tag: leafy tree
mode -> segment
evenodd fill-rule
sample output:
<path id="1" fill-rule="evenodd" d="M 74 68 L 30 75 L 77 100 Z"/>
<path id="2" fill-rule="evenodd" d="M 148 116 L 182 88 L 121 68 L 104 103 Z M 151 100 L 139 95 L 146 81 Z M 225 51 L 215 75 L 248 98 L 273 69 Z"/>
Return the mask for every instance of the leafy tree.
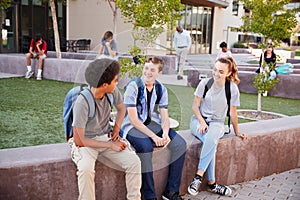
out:
<path id="1" fill-rule="evenodd" d="M 246 8 L 250 10 L 250 16 L 244 16 L 243 18 L 244 24 L 241 28 L 245 31 L 250 31 L 264 36 L 263 44 L 261 44 L 262 50 L 262 59 L 263 57 L 263 53 L 266 47 L 268 42 L 271 41 L 275 46 L 279 44 L 281 39 L 290 38 L 291 35 L 297 24 L 296 13 L 300 10 L 296 9 L 286 9 L 283 7 L 291 1 L 289 0 L 241 0 L 244 4 Z M 258 89 L 258 112 L 262 111 L 261 110 L 261 94 L 271 89 L 275 86 L 278 81 L 278 79 L 269 80 L 270 70 L 257 74 L 254 78 L 254 87 Z M 264 68 L 265 63 L 263 61 L 261 68 Z M 270 68 L 273 66 L 269 66 Z"/>
<path id="2" fill-rule="evenodd" d="M 286 9 L 283 7 L 291 1 L 289 0 L 241 0 L 245 3 L 245 7 L 249 9 L 251 13 L 249 17 L 245 16 L 242 18 L 245 24 L 241 27 L 246 31 L 249 31 L 260 34 L 264 35 L 264 43 L 266 44 L 271 39 L 273 43 L 278 44 L 280 40 L 285 38 L 289 38 L 297 24 L 296 14 L 300 9 Z"/>
<path id="3" fill-rule="evenodd" d="M 4 10 L 10 7 L 11 5 L 11 0 L 1 0 L 0 3 L 0 38 L 2 38 L 2 22 L 3 14 Z M 1 51 L 1 46 L 0 49 Z"/>
<path id="4" fill-rule="evenodd" d="M 0 7 L 1 11 L 2 9 L 6 9 L 10 7 L 11 5 L 11 0 L 1 0 L 0 3 Z"/>
<path id="5" fill-rule="evenodd" d="M 113 33 L 115 34 L 117 30 L 116 24 L 117 16 L 118 11 L 117 0 L 98 0 L 101 1 L 106 1 L 109 5 L 113 14 Z"/>
<path id="6" fill-rule="evenodd" d="M 165 24 L 178 20 L 181 18 L 179 11 L 183 9 L 183 4 L 181 4 L 180 0 L 158 0 L 160 1 L 154 0 L 117 0 L 117 7 L 121 10 L 123 19 L 124 19 L 125 23 L 132 23 L 134 26 L 133 37 L 138 40 L 142 41 L 143 44 L 147 46 L 155 41 L 155 40 L 162 31 Z"/>

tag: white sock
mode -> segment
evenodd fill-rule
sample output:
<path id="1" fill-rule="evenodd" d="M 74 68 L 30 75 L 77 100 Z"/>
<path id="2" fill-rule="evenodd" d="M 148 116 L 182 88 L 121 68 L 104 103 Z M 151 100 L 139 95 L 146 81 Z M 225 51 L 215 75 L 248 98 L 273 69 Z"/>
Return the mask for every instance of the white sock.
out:
<path id="1" fill-rule="evenodd" d="M 38 75 L 36 76 L 41 76 L 42 72 L 42 70 L 40 69 L 38 69 Z"/>
<path id="2" fill-rule="evenodd" d="M 31 66 L 27 66 L 27 70 L 30 71 L 32 70 Z"/>

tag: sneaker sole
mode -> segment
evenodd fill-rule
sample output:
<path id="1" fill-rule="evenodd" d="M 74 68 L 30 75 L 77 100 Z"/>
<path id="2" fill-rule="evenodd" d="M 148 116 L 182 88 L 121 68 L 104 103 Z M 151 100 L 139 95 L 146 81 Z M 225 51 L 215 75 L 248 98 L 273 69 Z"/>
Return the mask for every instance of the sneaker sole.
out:
<path id="1" fill-rule="evenodd" d="M 167 197 L 162 196 L 162 200 L 169 200 L 169 198 L 165 198 Z"/>
<path id="2" fill-rule="evenodd" d="M 192 196 L 196 196 L 199 192 L 195 192 L 197 193 L 191 191 L 189 187 L 188 188 L 188 193 L 192 195 Z"/>

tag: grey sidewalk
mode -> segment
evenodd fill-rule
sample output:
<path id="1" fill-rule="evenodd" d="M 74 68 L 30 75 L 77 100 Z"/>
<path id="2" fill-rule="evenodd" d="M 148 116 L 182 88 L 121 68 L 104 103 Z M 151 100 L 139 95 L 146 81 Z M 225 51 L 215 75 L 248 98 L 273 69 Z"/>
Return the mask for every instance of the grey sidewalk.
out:
<path id="1" fill-rule="evenodd" d="M 222 200 L 234 199 L 241 200 L 300 200 L 300 168 L 295 169 L 277 174 L 275 174 L 255 180 L 247 182 L 237 184 L 229 186 L 233 189 L 233 193 L 231 197 L 227 197 L 214 194 L 207 191 L 201 191 L 197 196 L 185 195 L 182 197 L 186 200 L 211 200 L 215 199 Z"/>

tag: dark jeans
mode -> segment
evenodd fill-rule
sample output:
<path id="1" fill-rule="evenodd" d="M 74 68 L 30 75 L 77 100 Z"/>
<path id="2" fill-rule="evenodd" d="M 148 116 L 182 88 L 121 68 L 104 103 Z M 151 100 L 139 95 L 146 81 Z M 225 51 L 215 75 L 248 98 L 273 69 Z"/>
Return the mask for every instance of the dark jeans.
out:
<path id="1" fill-rule="evenodd" d="M 142 168 L 142 190 L 145 199 L 156 198 L 153 175 L 152 156 L 155 145 L 151 138 L 150 138 L 133 127 L 127 134 L 127 139 L 135 149 L 137 153 L 141 160 Z M 169 129 L 169 136 L 171 141 L 167 147 L 171 153 L 171 158 L 169 166 L 169 171 L 167 183 L 166 190 L 177 192 L 179 191 L 180 183 L 185 156 L 186 146 L 185 140 L 172 129 Z M 153 122 L 146 126 L 153 131 L 158 136 L 162 137 L 163 132 L 160 125 Z"/>

